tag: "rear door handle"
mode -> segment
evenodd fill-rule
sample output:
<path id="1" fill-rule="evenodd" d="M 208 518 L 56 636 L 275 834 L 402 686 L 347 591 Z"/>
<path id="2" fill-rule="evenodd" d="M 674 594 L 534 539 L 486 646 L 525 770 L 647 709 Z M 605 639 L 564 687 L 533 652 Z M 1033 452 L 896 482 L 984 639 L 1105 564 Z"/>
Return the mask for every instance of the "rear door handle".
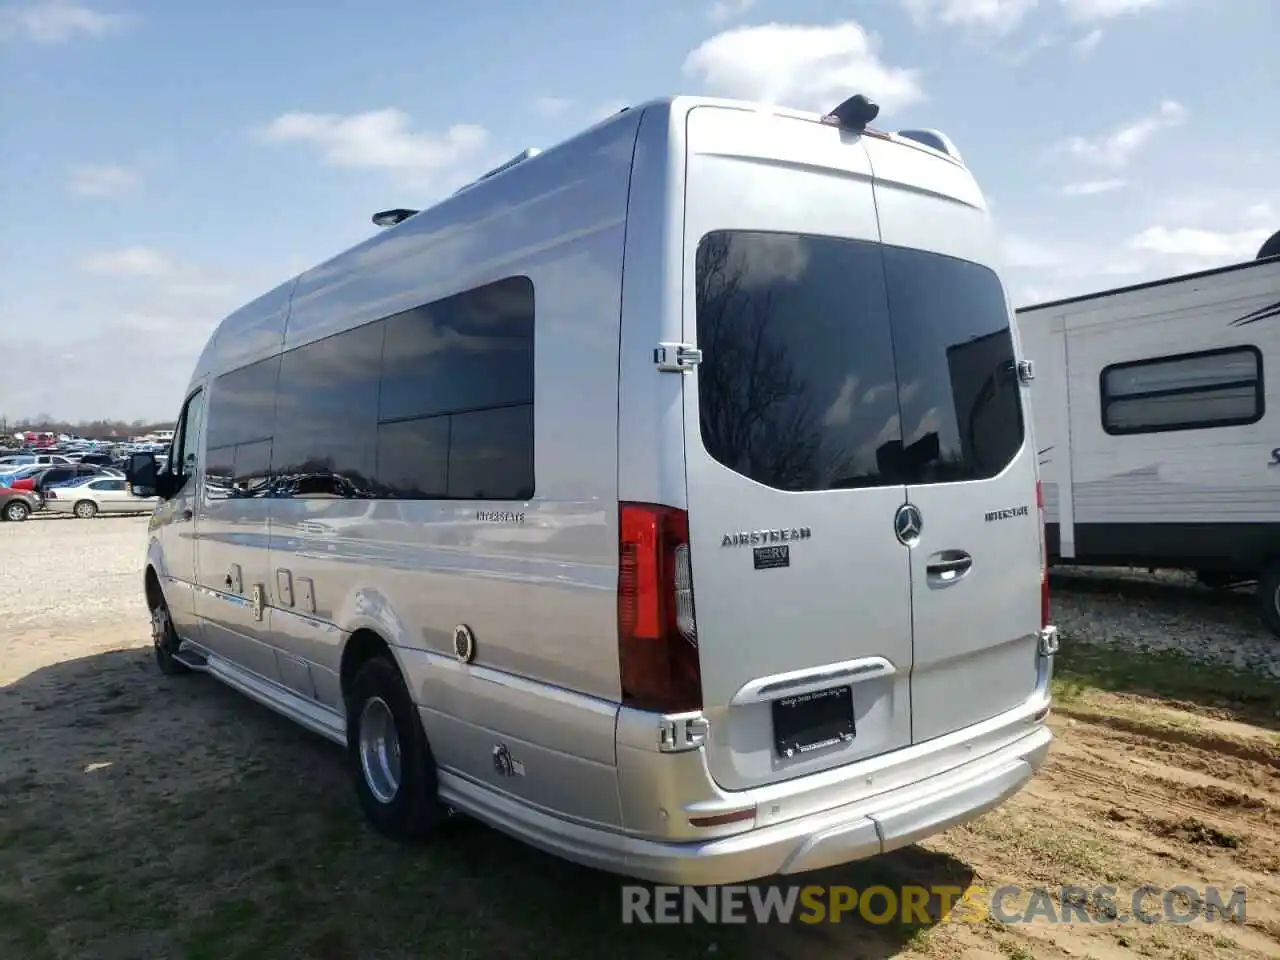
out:
<path id="1" fill-rule="evenodd" d="M 927 564 L 926 571 L 928 575 L 945 581 L 953 580 L 967 572 L 972 566 L 973 560 L 970 555 L 962 551 L 946 551 L 938 555 L 938 559 L 933 560 Z"/>
<path id="2" fill-rule="evenodd" d="M 182 510 L 182 518 L 184 521 L 188 521 L 192 520 L 193 516 L 193 510 L 189 508 Z"/>

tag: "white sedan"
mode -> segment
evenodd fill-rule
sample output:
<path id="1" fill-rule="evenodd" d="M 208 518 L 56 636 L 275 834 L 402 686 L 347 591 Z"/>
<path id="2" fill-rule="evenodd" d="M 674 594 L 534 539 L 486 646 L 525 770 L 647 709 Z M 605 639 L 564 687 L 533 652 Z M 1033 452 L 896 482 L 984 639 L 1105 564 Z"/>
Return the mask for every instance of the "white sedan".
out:
<path id="1" fill-rule="evenodd" d="M 74 484 L 49 488 L 44 491 L 46 509 L 55 512 L 73 514 L 76 518 L 87 519 L 103 514 L 151 513 L 159 501 L 159 497 L 140 497 L 129 493 L 126 479 L 110 476 L 93 476 Z"/>

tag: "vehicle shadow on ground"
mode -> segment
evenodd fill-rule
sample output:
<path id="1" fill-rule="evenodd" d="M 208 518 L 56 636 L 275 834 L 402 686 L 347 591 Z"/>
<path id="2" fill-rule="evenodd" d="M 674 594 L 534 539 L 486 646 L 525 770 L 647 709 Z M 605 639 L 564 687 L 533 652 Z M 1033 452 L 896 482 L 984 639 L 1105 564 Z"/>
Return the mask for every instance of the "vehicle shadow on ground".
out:
<path id="1" fill-rule="evenodd" d="M 812 906 L 832 904 L 827 891 L 813 893 L 796 911 L 823 922 L 629 925 L 622 922 L 625 880 L 552 858 L 464 817 L 454 817 L 431 843 L 407 847 L 384 840 L 365 827 L 346 776 L 341 751 L 204 676 L 162 677 L 145 649 L 137 647 L 50 665 L 0 690 L 0 956 L 121 958 L 148 955 L 189 959 L 276 956 L 340 960 L 368 957 L 598 958 L 605 953 L 630 959 L 733 958 L 880 959 L 899 955 L 918 942 L 940 918 L 936 899 L 925 920 L 868 922 L 855 905 L 835 922 Z M 873 860 L 779 881 L 781 886 L 901 887 L 967 887 L 975 880 L 971 868 L 949 856 L 913 847 Z M 871 915 L 885 913 L 882 893 Z"/>

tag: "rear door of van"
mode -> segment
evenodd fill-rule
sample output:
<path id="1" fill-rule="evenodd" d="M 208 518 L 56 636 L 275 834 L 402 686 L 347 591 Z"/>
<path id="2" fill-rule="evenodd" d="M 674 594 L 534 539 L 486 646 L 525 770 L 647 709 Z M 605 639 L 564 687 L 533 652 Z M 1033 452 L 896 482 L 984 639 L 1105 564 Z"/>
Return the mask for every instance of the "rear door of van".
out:
<path id="1" fill-rule="evenodd" d="M 913 742 L 925 741 L 1002 713 L 1033 696 L 1040 678 L 1038 636 L 1043 614 L 1043 549 L 1036 453 L 1019 367 L 1014 317 L 993 264 L 999 261 L 997 237 L 970 174 L 955 164 L 912 147 L 867 137 L 865 143 L 873 168 L 899 388 L 907 502 L 921 529 L 910 551 L 913 631 Z"/>
<path id="2" fill-rule="evenodd" d="M 741 789 L 800 776 L 897 750 L 994 715 L 1030 696 L 1035 689 L 1040 565 L 1033 451 L 1026 438 L 1009 308 L 991 262 L 993 248 L 980 196 L 967 172 L 937 156 L 797 118 L 698 105 L 687 121 L 684 335 L 703 355 L 684 389 L 689 549 L 704 712 L 712 723 L 707 763 L 714 778 L 727 789 Z M 885 167 L 898 179 L 872 180 L 879 150 Z"/>
<path id="3" fill-rule="evenodd" d="M 687 117 L 684 337 L 704 353 L 695 376 L 684 377 L 686 475 L 690 554 L 703 707 L 712 731 L 707 753 L 711 774 L 726 789 L 740 789 L 811 773 L 911 744 L 911 571 L 909 553 L 894 535 L 895 516 L 906 500 L 905 484 L 890 474 L 901 429 L 892 339 L 868 155 L 858 138 L 809 120 L 697 105 Z"/>

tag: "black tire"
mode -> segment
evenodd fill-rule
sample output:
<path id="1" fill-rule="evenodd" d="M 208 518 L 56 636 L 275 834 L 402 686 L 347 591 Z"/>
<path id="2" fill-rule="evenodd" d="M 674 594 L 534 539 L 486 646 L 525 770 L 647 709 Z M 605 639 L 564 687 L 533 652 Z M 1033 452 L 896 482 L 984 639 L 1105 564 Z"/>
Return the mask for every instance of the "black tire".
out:
<path id="1" fill-rule="evenodd" d="M 3 515 L 5 520 L 15 522 L 23 522 L 29 518 L 31 511 L 30 507 L 25 501 L 19 500 L 11 500 L 4 506 Z"/>
<path id="2" fill-rule="evenodd" d="M 179 676 L 189 672 L 189 668 L 175 657 L 179 649 L 181 641 L 175 631 L 164 598 L 154 600 L 151 612 L 151 627 L 154 653 L 156 662 L 162 673 L 169 676 Z"/>
<path id="3" fill-rule="evenodd" d="M 98 508 L 94 502 L 89 500 L 81 500 L 76 503 L 73 508 L 73 513 L 76 518 L 83 519 L 91 519 L 95 518 L 98 512 Z"/>
<path id="4" fill-rule="evenodd" d="M 415 707 L 399 670 L 388 658 L 379 655 L 365 663 L 356 674 L 346 697 L 348 712 L 347 722 L 348 764 L 361 807 L 373 827 L 384 836 L 401 841 L 421 840 L 432 834 L 447 816 L 447 809 L 438 796 L 437 768 Z M 362 746 L 363 725 L 369 717 L 370 732 L 383 705 L 388 710 L 394 726 L 398 775 L 394 790 L 389 796 L 386 782 L 381 790 L 372 782 L 378 775 L 367 773 Z"/>
<path id="5" fill-rule="evenodd" d="M 1273 561 L 1260 575 L 1257 586 L 1257 593 L 1262 620 L 1275 637 L 1280 638 L 1280 561 Z"/>

